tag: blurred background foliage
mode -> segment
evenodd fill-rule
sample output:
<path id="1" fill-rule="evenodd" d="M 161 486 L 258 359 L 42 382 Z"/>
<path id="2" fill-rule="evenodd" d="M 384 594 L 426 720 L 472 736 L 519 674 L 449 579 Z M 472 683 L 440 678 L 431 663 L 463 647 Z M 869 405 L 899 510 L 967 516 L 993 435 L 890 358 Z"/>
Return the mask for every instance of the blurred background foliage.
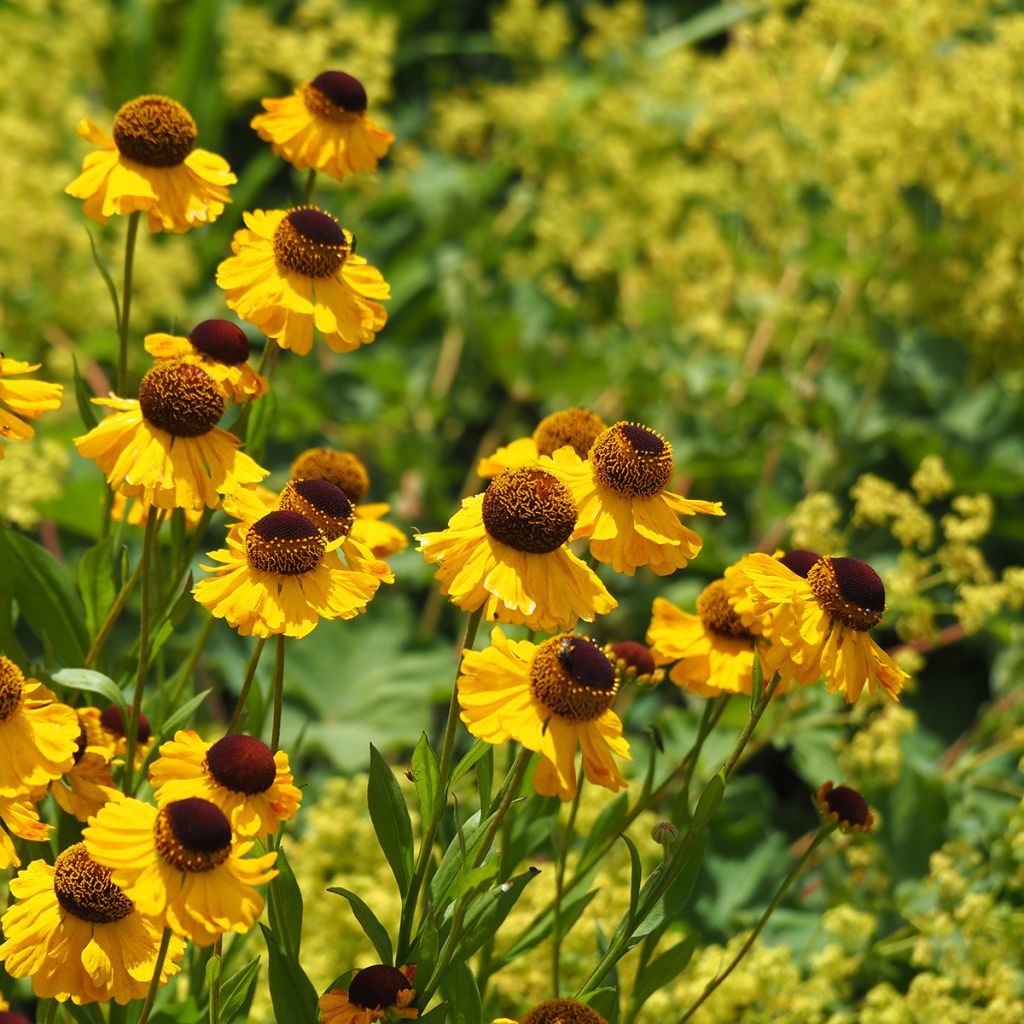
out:
<path id="1" fill-rule="evenodd" d="M 715 846 L 735 873 L 713 878 L 691 911 L 712 938 L 753 919 L 779 876 L 786 842 L 811 825 L 804 794 L 828 776 L 862 784 L 884 820 L 876 852 L 853 846 L 819 903 L 841 908 L 821 926 L 779 913 L 788 943 L 745 962 L 747 1002 L 699 1020 L 755 1020 L 788 1004 L 791 1021 L 1001 1021 L 998 1008 L 1021 998 L 1021 966 L 985 981 L 992 913 L 956 918 L 964 893 L 1021 906 L 1020 757 L 1024 511 L 1024 202 L 1024 6 L 1014 0 L 894 0 L 541 2 L 241 0 L 9 0 L 0 7 L 6 73 L 0 79 L 0 347 L 9 357 L 42 359 L 51 379 L 71 380 L 73 358 L 93 391 L 103 393 L 116 344 L 112 310 L 91 249 L 118 275 L 125 225 L 89 226 L 64 190 L 85 153 L 73 127 L 86 114 L 105 126 L 121 102 L 145 92 L 169 93 L 193 110 L 203 147 L 226 155 L 241 180 L 218 223 L 183 237 L 142 237 L 136 271 L 137 368 L 146 331 L 181 331 L 225 310 L 212 276 L 245 209 L 295 204 L 301 184 L 247 126 L 262 96 L 281 95 L 328 67 L 348 69 L 366 83 L 372 111 L 398 138 L 380 172 L 343 187 L 320 180 L 317 201 L 339 216 L 392 285 L 388 324 L 375 344 L 351 356 L 284 354 L 265 413 L 266 463 L 280 483 L 297 451 L 322 442 L 359 452 L 372 470 L 371 500 L 388 500 L 404 528 L 438 529 L 477 482 L 475 457 L 531 430 L 542 415 L 573 404 L 655 426 L 675 444 L 678 490 L 725 503 L 729 518 L 704 527 L 705 552 L 677 577 L 608 580 L 623 607 L 596 631 L 602 639 L 641 638 L 655 593 L 686 603 L 746 549 L 786 544 L 857 554 L 883 572 L 894 614 L 882 635 L 917 676 L 901 707 L 844 709 L 815 691 L 777 713 Z M 380 595 L 361 622 L 325 625 L 293 649 L 286 734 L 304 746 L 303 771 L 312 783 L 363 767 L 370 740 L 402 759 L 449 688 L 456 617 L 431 595 L 431 571 L 409 550 L 393 560 L 400 585 Z M 74 566 L 100 527 L 101 481 L 92 464 L 66 452 L 80 425 L 70 390 L 62 415 L 0 463 L 0 513 Z M 217 623 L 194 684 L 219 688 L 207 708 L 214 724 L 230 705 L 249 648 Z M 632 703 L 630 723 L 661 725 L 670 756 L 692 733 L 692 714 L 665 688 Z M 918 926 L 951 914 L 963 972 L 950 971 L 945 941 Z M 168 674 L 202 622 L 193 608 L 163 652 Z M 837 1017 L 810 983 L 831 962 Z M 920 1015 L 919 1007 L 970 998 L 964 1014 Z M 334 906 L 306 914 L 311 930 L 339 917 Z M 359 818 L 351 782 L 338 803 Z M 710 976 L 722 953 L 708 946 L 704 973 Z M 321 984 L 350 964 L 336 962 L 315 978 Z M 310 814 L 310 851 L 322 824 Z"/>

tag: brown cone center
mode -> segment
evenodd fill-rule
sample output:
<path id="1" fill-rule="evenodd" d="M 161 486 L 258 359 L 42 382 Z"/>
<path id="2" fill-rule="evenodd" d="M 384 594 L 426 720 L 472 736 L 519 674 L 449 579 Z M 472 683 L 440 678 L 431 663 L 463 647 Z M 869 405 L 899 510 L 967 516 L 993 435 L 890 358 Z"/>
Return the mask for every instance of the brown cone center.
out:
<path id="1" fill-rule="evenodd" d="M 369 490 L 370 482 L 367 470 L 363 462 L 354 453 L 326 448 L 314 448 L 305 451 L 296 459 L 291 468 L 290 475 L 294 480 L 313 479 L 321 479 L 329 481 L 341 489 L 353 504 L 358 504 L 364 500 Z"/>
<path id="2" fill-rule="evenodd" d="M 200 323 L 191 332 L 189 339 L 197 351 L 212 361 L 232 366 L 244 363 L 248 360 L 250 352 L 249 341 L 242 329 L 230 321 L 222 319 L 210 319 Z"/>
<path id="3" fill-rule="evenodd" d="M 347 537 L 351 530 L 355 519 L 353 506 L 343 490 L 326 479 L 291 480 L 280 494 L 279 509 L 298 512 L 305 516 L 321 530 L 329 541 Z"/>
<path id="4" fill-rule="evenodd" d="M 563 998 L 544 1001 L 523 1016 L 521 1024 L 606 1024 L 603 1018 L 592 1008 L 574 999 Z"/>
<path id="5" fill-rule="evenodd" d="M 326 278 L 336 274 L 352 250 L 352 237 L 333 217 L 314 207 L 301 207 L 289 211 L 281 220 L 274 234 L 272 244 L 276 260 L 289 270 L 308 278 Z"/>
<path id="6" fill-rule="evenodd" d="M 405 974 L 397 968 L 387 965 L 375 965 L 358 971 L 353 978 L 348 991 L 349 1002 L 365 1010 L 375 1010 L 397 1005 L 400 992 L 412 988 Z"/>
<path id="7" fill-rule="evenodd" d="M 201 798 L 192 797 L 169 803 L 158 812 L 154 832 L 155 845 L 158 853 L 169 864 L 182 872 L 203 873 L 212 870 L 227 859 L 230 853 L 232 836 L 230 823 L 222 811 L 214 804 Z"/>
<path id="8" fill-rule="evenodd" d="M 58 856 L 54 865 L 54 891 L 58 902 L 63 910 L 85 922 L 103 924 L 115 922 L 129 915 L 135 909 L 132 901 L 112 882 L 110 869 L 94 862 L 89 856 L 83 843 L 78 843 L 69 847 Z"/>
<path id="9" fill-rule="evenodd" d="M 0 655 L 0 722 L 9 719 L 21 704 L 24 687 L 25 678 L 19 667 L 7 657 Z"/>
<path id="10" fill-rule="evenodd" d="M 147 95 L 125 103 L 119 110 L 114 119 L 113 137 L 119 152 L 128 159 L 153 168 L 173 167 L 182 163 L 192 150 L 198 135 L 195 122 L 184 106 L 169 98 L 157 95 Z"/>
<path id="11" fill-rule="evenodd" d="M 276 777 L 276 763 L 269 747 L 256 737 L 239 734 L 231 734 L 214 743 L 207 751 L 205 763 L 210 774 L 218 783 L 231 791 L 251 795 L 264 792 L 272 786 Z"/>
<path id="12" fill-rule="evenodd" d="M 568 489 L 553 475 L 534 468 L 521 468 L 506 471 L 492 480 L 483 497 L 482 516 L 485 529 L 491 537 L 519 551 L 537 554 L 551 553 L 561 547 L 571 536 L 577 520 L 577 507 Z"/>
<path id="13" fill-rule="evenodd" d="M 881 621 L 885 608 L 885 588 L 876 572 L 866 563 L 855 558 L 823 556 L 811 567 L 807 575 L 808 584 L 820 606 L 832 617 L 852 629 L 863 632 L 871 629 Z"/>
<path id="14" fill-rule="evenodd" d="M 204 435 L 214 428 L 224 412 L 225 400 L 212 377 L 200 367 L 189 363 L 172 361 L 159 364 L 145 374 L 140 385 L 139 401 L 142 414 L 150 424 L 176 437 L 189 438 Z"/>
<path id="15" fill-rule="evenodd" d="M 604 422 L 594 413 L 584 408 L 577 407 L 554 413 L 542 419 L 533 433 L 533 438 L 540 454 L 549 456 L 563 446 L 570 445 L 581 459 L 586 459 L 590 449 L 597 438 L 606 428 Z"/>
<path id="16" fill-rule="evenodd" d="M 631 497 L 652 497 L 663 491 L 670 481 L 674 470 L 674 465 L 671 445 L 659 434 L 647 427 L 621 421 L 598 436 L 590 450 L 589 457 L 598 481 L 616 492 Z"/>
<path id="17" fill-rule="evenodd" d="M 310 519 L 296 511 L 280 510 L 271 512 L 252 524 L 245 537 L 247 558 L 251 567 L 260 571 L 287 576 L 301 575 L 317 568 L 326 550 L 326 541 L 323 534 Z"/>
<path id="18" fill-rule="evenodd" d="M 704 589 L 697 601 L 697 612 L 703 624 L 708 631 L 733 639 L 753 640 L 752 634 L 743 626 L 742 622 L 728 600 L 728 588 L 723 580 L 715 580 Z"/>
<path id="19" fill-rule="evenodd" d="M 618 684 L 613 666 L 605 654 L 589 639 L 566 633 L 553 637 L 539 646 L 531 663 L 529 679 L 531 695 L 552 713 L 577 721 L 588 721 L 598 718 L 610 708 L 618 691 Z"/>

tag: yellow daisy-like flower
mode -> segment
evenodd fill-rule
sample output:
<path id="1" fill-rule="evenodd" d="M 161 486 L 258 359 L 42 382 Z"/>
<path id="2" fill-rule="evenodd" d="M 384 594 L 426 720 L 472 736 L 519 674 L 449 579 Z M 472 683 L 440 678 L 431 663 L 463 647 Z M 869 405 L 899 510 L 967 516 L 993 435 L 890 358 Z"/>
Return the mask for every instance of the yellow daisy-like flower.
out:
<path id="1" fill-rule="evenodd" d="M 113 1000 L 121 1004 L 146 997 L 156 966 L 162 932 L 138 912 L 132 901 L 112 880 L 110 870 L 97 863 L 80 842 L 60 853 L 53 867 L 37 859 L 9 883 L 11 892 L 19 900 L 3 914 L 2 925 L 6 941 L 0 947 L 0 958 L 11 977 L 31 977 L 36 996 L 81 1004 Z M 160 972 L 161 985 L 178 973 L 185 942 L 172 937 Z"/>
<path id="2" fill-rule="evenodd" d="M 124 215 L 139 211 L 146 212 L 150 231 L 184 232 L 195 226 L 215 221 L 230 200 L 227 187 L 238 181 L 225 160 L 216 154 L 193 148 L 198 134 L 194 120 L 182 105 L 164 96 L 147 95 L 125 103 L 114 117 L 113 138 L 105 134 L 89 117 L 79 121 L 77 133 L 99 149 L 85 157 L 82 174 L 67 186 L 66 193 L 84 200 L 83 212 L 103 225 L 111 215 Z"/>
<path id="3" fill-rule="evenodd" d="M 44 842 L 49 838 L 50 826 L 41 822 L 36 809 L 28 795 L 15 796 L 0 796 L 0 842 L 0 869 L 20 866 L 21 862 L 16 849 L 8 833 L 23 839 L 36 842 Z"/>
<path id="4" fill-rule="evenodd" d="M 322 333 L 328 346 L 335 352 L 348 352 L 373 341 L 388 318 L 381 301 L 390 299 L 390 289 L 379 271 L 355 253 L 355 237 L 330 215 L 314 207 L 301 207 L 289 210 L 256 211 L 244 214 L 245 228 L 236 232 L 231 245 L 233 255 L 222 262 L 217 271 L 217 284 L 226 291 L 226 305 L 284 348 L 305 356 L 312 348 L 314 327 Z"/>
<path id="5" fill-rule="evenodd" d="M 56 702 L 55 695 L 35 679 L 27 679 L 16 664 L 0 654 L 0 796 L 17 796 L 59 777 L 72 767 L 80 732 L 77 716 L 71 708 Z"/>
<path id="6" fill-rule="evenodd" d="M 443 591 L 458 607 L 471 612 L 483 607 L 487 620 L 523 624 L 549 633 L 573 627 L 580 618 L 591 622 L 596 615 L 608 613 L 618 605 L 594 572 L 569 550 L 567 543 L 577 523 L 577 507 L 567 487 L 551 474 L 535 468 L 519 468 L 493 478 L 485 493 L 464 499 L 460 510 L 450 519 L 446 531 L 416 535 L 426 561 L 440 566 L 437 575 Z"/>
<path id="7" fill-rule="evenodd" d="M 118 792 L 109 766 L 112 756 L 112 752 L 105 740 L 99 737 L 99 729 L 90 729 L 86 723 L 85 709 L 78 709 L 80 732 L 74 756 L 74 766 L 50 786 L 51 792 L 58 805 L 67 813 L 84 822 L 110 800 L 117 798 Z M 149 736 L 149 725 L 146 721 L 145 738 Z M 140 719 L 140 740 L 143 734 L 142 723 Z M 89 742 L 91 733 L 97 742 Z"/>
<path id="8" fill-rule="evenodd" d="M 206 947 L 227 931 L 249 932 L 263 909 L 264 900 L 252 887 L 269 881 L 276 876 L 276 852 L 246 859 L 254 843 L 233 836 L 229 820 L 214 803 L 194 797 L 166 804 L 161 810 L 129 797 L 108 804 L 98 812 L 82 835 L 92 859 L 111 869 L 111 877 L 141 913 Z"/>
<path id="9" fill-rule="evenodd" d="M 214 743 L 204 742 L 192 729 L 176 732 L 174 739 L 163 744 L 149 772 L 159 806 L 189 797 L 200 797 L 216 805 L 230 820 L 233 831 L 242 837 L 260 839 L 274 833 L 281 822 L 290 820 L 297 811 L 302 798 L 301 791 L 294 785 L 287 754 L 283 751 L 273 752 L 258 738 L 239 734 L 228 735 Z"/>
<path id="10" fill-rule="evenodd" d="M 620 421 L 600 434 L 591 447 L 588 461 L 584 462 L 573 449 L 564 446 L 551 457 L 541 457 L 540 465 L 558 476 L 571 490 L 579 509 L 579 521 L 573 537 L 588 537 L 590 551 L 599 562 L 610 563 L 615 571 L 632 576 L 638 567 L 648 566 L 659 575 L 670 575 L 699 553 L 703 542 L 698 535 L 679 521 L 679 515 L 724 515 L 721 503 L 689 499 L 665 489 L 675 472 L 671 445 L 663 436 L 644 426 Z"/>
<path id="11" fill-rule="evenodd" d="M 517 1021 L 510 1018 L 499 1018 L 494 1020 L 492 1024 L 608 1024 L 593 1008 L 574 999 L 568 998 L 558 998 L 543 1002 L 533 1008 Z"/>
<path id="12" fill-rule="evenodd" d="M 569 444 L 581 459 L 587 459 L 589 451 L 595 440 L 606 428 L 606 424 L 593 412 L 585 408 L 575 407 L 554 413 L 542 419 L 530 437 L 516 439 L 506 446 L 500 447 L 491 455 L 478 460 L 477 474 L 484 478 L 494 477 L 506 469 L 534 465 L 542 454 L 549 456 L 562 447 Z"/>
<path id="13" fill-rule="evenodd" d="M 141 379 L 138 401 L 114 397 L 92 401 L 116 410 L 87 434 L 74 440 L 79 453 L 97 463 L 111 487 L 126 497 L 138 497 L 148 504 L 163 509 L 181 508 L 194 510 L 219 507 L 222 494 L 264 479 L 269 473 L 240 450 L 241 440 L 216 426 L 225 410 L 225 397 L 215 380 L 201 367 L 181 360 L 158 364 Z"/>
<path id="14" fill-rule="evenodd" d="M 746 579 L 748 593 L 756 592 L 765 609 L 788 608 L 792 614 L 796 629 L 777 629 L 765 658 L 770 667 L 776 663 L 785 677 L 787 657 L 794 661 L 793 674 L 825 678 L 829 692 L 839 691 L 850 704 L 857 700 L 866 684 L 872 693 L 880 691 L 897 700 L 907 675 L 870 637 L 868 631 L 881 621 L 885 608 L 885 592 L 883 582 L 869 565 L 855 558 L 820 557 L 803 577 L 767 554 L 757 553 L 745 556 L 737 566 L 737 579 Z"/>
<path id="15" fill-rule="evenodd" d="M 843 785 L 835 786 L 829 781 L 821 785 L 815 795 L 816 806 L 823 822 L 837 825 L 843 833 L 872 833 L 874 826 L 874 817 L 864 797 L 853 788 Z"/>
<path id="16" fill-rule="evenodd" d="M 334 989 L 321 996 L 319 1001 L 320 1019 L 326 1024 L 367 1024 L 384 1019 L 415 1019 L 419 1011 L 410 1005 L 416 994 L 412 984 L 415 973 L 415 966 L 396 967 L 378 964 L 355 972 L 347 990 Z"/>
<path id="17" fill-rule="evenodd" d="M 210 319 L 197 324 L 188 337 L 159 333 L 147 335 L 144 340 L 145 350 L 157 360 L 178 360 L 200 366 L 220 387 L 227 398 L 235 402 L 240 402 L 265 395 L 269 388 L 268 382 L 249 366 L 250 345 L 245 333 L 235 324 L 225 319 Z"/>
<path id="18" fill-rule="evenodd" d="M 394 135 L 380 128 L 367 114 L 367 96 L 363 85 L 353 76 L 341 71 L 325 71 L 287 97 L 261 100 L 265 112 L 252 118 L 251 125 L 263 140 L 271 143 L 274 154 L 282 157 L 299 170 L 311 168 L 341 180 L 358 172 L 374 170 L 394 139 Z"/>
<path id="19" fill-rule="evenodd" d="M 618 641 L 620 642 L 605 644 L 603 651 L 615 667 L 620 684 L 630 684 L 643 688 L 655 688 L 664 678 L 665 672 L 658 667 L 654 654 L 650 648 L 636 641 Z"/>
<path id="20" fill-rule="evenodd" d="M 59 384 L 28 380 L 15 381 L 8 378 L 33 372 L 39 369 L 42 364 L 33 364 L 0 356 L 0 436 L 8 440 L 28 440 L 35 436 L 35 429 L 18 416 L 36 420 L 45 412 L 60 408 L 63 387 Z M 0 460 L 4 459 L 4 448 L 0 444 Z"/>
<path id="21" fill-rule="evenodd" d="M 534 773 L 533 784 L 538 793 L 567 800 L 575 797 L 577 782 L 575 759 L 577 747 L 583 748 L 583 772 L 590 781 L 616 792 L 626 786 L 612 754 L 631 760 L 619 717 L 610 709 L 620 687 L 613 665 L 599 647 L 587 638 L 564 633 L 537 645 L 527 641 L 511 641 L 497 627 L 491 633 L 491 646 L 481 652 L 465 651 L 457 686 L 462 720 L 471 734 L 492 744 L 515 740 L 544 757 Z"/>
<path id="22" fill-rule="evenodd" d="M 87 750 L 95 750 L 103 755 L 108 762 L 118 758 L 125 758 L 127 751 L 127 731 L 125 721 L 120 709 L 115 705 L 110 705 L 103 710 L 93 707 L 85 707 L 77 710 L 86 734 Z M 140 712 L 137 730 L 136 768 L 143 761 L 151 746 L 152 732 L 149 720 L 144 712 Z M 132 705 L 127 705 L 129 720 L 134 714 Z"/>

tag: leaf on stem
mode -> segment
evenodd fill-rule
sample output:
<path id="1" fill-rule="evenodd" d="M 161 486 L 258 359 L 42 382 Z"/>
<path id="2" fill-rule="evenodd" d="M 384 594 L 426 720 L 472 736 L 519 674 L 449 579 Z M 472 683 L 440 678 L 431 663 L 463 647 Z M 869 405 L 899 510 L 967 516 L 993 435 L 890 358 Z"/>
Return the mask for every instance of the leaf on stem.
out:
<path id="1" fill-rule="evenodd" d="M 412 774 L 422 819 L 427 822 L 440 812 L 441 788 L 442 790 L 438 760 L 424 731 L 414 750 L 412 757 Z"/>
<path id="2" fill-rule="evenodd" d="M 370 816 L 380 845 L 390 865 L 402 897 L 408 892 L 413 870 L 413 841 L 411 821 L 403 795 L 391 769 L 377 749 L 371 743 L 368 789 L 368 803 Z"/>
<path id="3" fill-rule="evenodd" d="M 318 1019 L 318 999 L 316 991 L 297 959 L 289 956 L 279 943 L 278 937 L 269 927 L 259 924 L 267 946 L 269 958 L 268 978 L 276 1024 L 307 1024 Z"/>
<path id="4" fill-rule="evenodd" d="M 50 681 L 61 688 L 96 693 L 118 707 L 122 714 L 124 722 L 128 719 L 127 705 L 124 695 L 118 686 L 107 676 L 94 670 L 82 668 L 69 668 L 60 670 L 49 675 Z"/>
<path id="5" fill-rule="evenodd" d="M 341 896 L 347 900 L 356 919 L 364 933 L 374 946 L 380 958 L 380 963 L 388 965 L 393 964 L 393 950 L 390 936 L 385 928 L 368 905 L 356 894 L 342 887 L 329 887 L 327 891 Z"/>

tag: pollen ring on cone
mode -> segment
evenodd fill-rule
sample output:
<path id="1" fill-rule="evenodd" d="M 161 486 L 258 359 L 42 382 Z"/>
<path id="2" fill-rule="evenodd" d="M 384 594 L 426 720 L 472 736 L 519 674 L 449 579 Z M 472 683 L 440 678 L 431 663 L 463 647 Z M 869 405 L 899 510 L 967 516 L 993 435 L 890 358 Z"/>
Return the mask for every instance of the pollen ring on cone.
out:
<path id="1" fill-rule="evenodd" d="M 201 436 L 211 431 L 224 413 L 225 400 L 212 377 L 197 365 L 173 360 L 156 366 L 143 377 L 139 390 L 139 403 L 142 414 L 149 423 L 177 437 L 189 438 Z"/>
<path id="2" fill-rule="evenodd" d="M 597 645 L 585 637 L 564 634 L 549 639 L 538 647 L 530 667 L 529 683 L 531 695 L 553 713 L 577 721 L 590 721 L 599 717 L 611 707 L 619 688 L 613 665 Z"/>
<path id="3" fill-rule="evenodd" d="M 195 122 L 184 106 L 169 98 L 157 95 L 146 95 L 125 103 L 119 110 L 114 119 L 113 135 L 116 146 L 123 156 L 149 167 L 163 168 L 179 166 L 191 152 L 198 135 Z"/>
<path id="4" fill-rule="evenodd" d="M 133 912 L 134 904 L 111 880 L 111 870 L 94 862 L 87 852 L 84 843 L 78 843 L 69 847 L 58 856 L 54 865 L 54 891 L 60 907 L 80 920 L 96 924 L 112 923 L 122 919 Z"/>
<path id="5" fill-rule="evenodd" d="M 352 75 L 339 71 L 325 71 L 301 89 L 303 101 L 310 112 L 334 121 L 344 121 L 365 112 L 367 107 L 367 95 L 362 83 Z"/>
<path id="6" fill-rule="evenodd" d="M 505 472 L 492 480 L 483 497 L 482 516 L 484 527 L 491 537 L 521 552 L 547 554 L 560 548 L 571 536 L 577 520 L 577 508 L 569 490 L 553 475 L 534 468 L 520 468 Z"/>
<path id="7" fill-rule="evenodd" d="M 24 676 L 16 664 L 4 656 L 0 655 L 0 722 L 8 719 L 20 705 L 24 688 Z"/>
<path id="8" fill-rule="evenodd" d="M 269 513 L 254 523 L 246 534 L 245 544 L 248 561 L 251 567 L 257 570 L 287 576 L 304 574 L 317 568 L 326 550 L 326 541 L 324 535 L 310 519 L 296 511 L 278 510 Z"/>
<path id="9" fill-rule="evenodd" d="M 225 861 L 230 855 L 232 836 L 230 823 L 219 807 L 199 797 L 189 797 L 168 804 L 158 812 L 153 834 L 157 853 L 171 866 L 182 872 L 201 873 L 210 871 Z"/>
<path id="10" fill-rule="evenodd" d="M 807 572 L 807 581 L 818 603 L 828 614 L 853 630 L 864 632 L 871 629 L 881 621 L 885 608 L 885 592 L 883 582 L 868 564 L 855 558 L 823 556 Z"/>
<path id="11" fill-rule="evenodd" d="M 348 536 L 355 521 L 354 509 L 345 492 L 335 484 L 325 479 L 291 480 L 282 491 L 279 502 L 279 509 L 298 512 L 314 523 L 325 535 L 330 542 Z"/>
<path id="12" fill-rule="evenodd" d="M 707 586 L 697 599 L 697 612 L 706 628 L 710 631 L 719 635 L 735 639 L 754 639 L 752 634 L 747 630 L 728 600 L 729 589 L 723 580 L 716 580 Z"/>
<path id="13" fill-rule="evenodd" d="M 652 497 L 663 491 L 671 479 L 674 469 L 672 447 L 662 435 L 642 425 L 620 422 L 599 435 L 590 450 L 589 457 L 597 479 L 612 490 L 631 497 Z"/>
<path id="14" fill-rule="evenodd" d="M 309 278 L 329 278 L 338 271 L 352 250 L 351 238 L 333 217 L 314 207 L 300 207 L 290 211 L 281 220 L 274 233 L 272 242 L 275 258 L 285 268 Z"/>

